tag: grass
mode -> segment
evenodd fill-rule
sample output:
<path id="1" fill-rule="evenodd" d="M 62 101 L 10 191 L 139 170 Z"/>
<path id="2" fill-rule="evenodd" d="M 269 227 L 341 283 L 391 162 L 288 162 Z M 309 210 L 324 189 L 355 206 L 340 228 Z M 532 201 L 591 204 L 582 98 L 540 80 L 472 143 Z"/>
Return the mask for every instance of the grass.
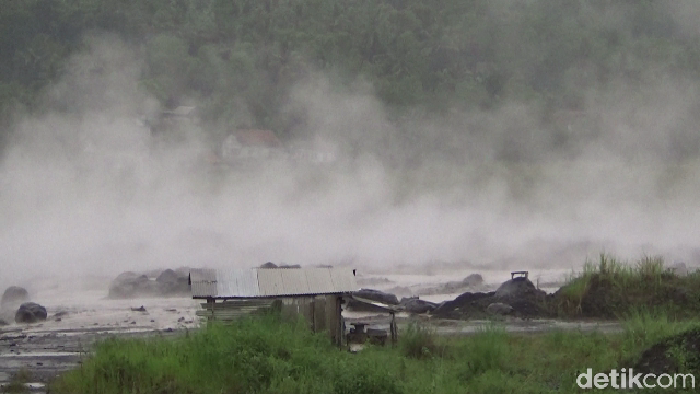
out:
<path id="1" fill-rule="evenodd" d="M 25 369 L 22 369 L 12 376 L 11 381 L 0 389 L 0 393 L 11 393 L 15 394 L 24 393 L 30 393 L 30 389 L 26 385 L 26 383 L 31 382 L 32 376 L 31 372 Z"/>
<path id="2" fill-rule="evenodd" d="M 542 334 L 508 334 L 499 323 L 493 323 L 474 335 L 461 337 L 437 337 L 427 326 L 414 325 L 401 332 L 397 348 L 368 346 L 356 355 L 330 346 L 327 336 L 312 333 L 302 324 L 282 323 L 272 317 L 243 320 L 228 326 L 214 325 L 200 332 L 177 338 L 109 339 L 98 344 L 95 355 L 84 362 L 80 368 L 63 375 L 51 385 L 51 393 L 333 393 L 341 394 L 446 393 L 568 393 L 581 392 L 574 382 L 579 373 L 587 368 L 602 372 L 622 367 L 625 362 L 636 359 L 646 347 L 660 339 L 698 325 L 692 322 L 676 323 L 663 314 L 641 311 L 624 318 L 624 334 L 610 334 L 556 331 Z"/>
<path id="3" fill-rule="evenodd" d="M 589 368 L 597 373 L 632 366 L 645 349 L 667 337 L 700 327 L 700 276 L 696 272 L 682 278 L 669 272 L 660 257 L 645 257 L 632 264 L 602 254 L 596 264 L 588 260 L 582 273 L 569 281 L 551 301 L 560 316 L 574 317 L 589 316 L 614 318 L 622 322 L 624 329 L 620 334 L 587 333 L 575 331 L 556 331 L 539 334 L 510 334 L 496 321 L 471 336 L 437 336 L 429 326 L 413 324 L 401 332 L 397 348 L 368 346 L 356 355 L 331 347 L 326 335 L 310 333 L 303 322 L 284 323 L 274 316 L 260 316 L 226 326 L 213 325 L 204 330 L 180 338 L 110 339 L 98 344 L 94 356 L 86 360 L 79 369 L 64 374 L 51 385 L 51 393 L 247 393 L 303 394 L 308 393 L 364 394 L 383 393 L 572 393 L 581 391 L 576 384 L 577 375 Z M 681 363 L 694 357 L 681 347 L 672 348 L 673 357 Z"/>
<path id="4" fill-rule="evenodd" d="M 700 313 L 700 276 L 697 272 L 684 276 L 677 276 L 667 268 L 662 257 L 656 256 L 645 256 L 633 263 L 622 261 L 612 256 L 601 254 L 597 262 L 587 261 L 582 272 L 570 277 L 554 299 L 552 307 L 559 317 L 592 317 L 618 319 L 624 315 L 632 313 L 641 306 L 662 310 L 672 318 L 685 318 L 694 316 Z"/>

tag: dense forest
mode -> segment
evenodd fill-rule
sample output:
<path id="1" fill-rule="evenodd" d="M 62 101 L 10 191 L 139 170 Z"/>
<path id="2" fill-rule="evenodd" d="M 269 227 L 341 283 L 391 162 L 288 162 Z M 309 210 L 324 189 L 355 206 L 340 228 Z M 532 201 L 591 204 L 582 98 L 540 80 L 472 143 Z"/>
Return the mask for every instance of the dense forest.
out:
<path id="1" fill-rule="evenodd" d="M 96 32 L 109 32 L 143 51 L 145 61 L 139 84 L 166 106 L 176 106 L 184 96 L 198 101 L 204 121 L 235 123 L 239 126 L 270 128 L 283 137 L 292 134 L 301 121 L 281 109 L 290 87 L 312 70 L 333 72 L 339 83 L 350 83 L 361 77 L 371 82 L 380 101 L 397 117 L 415 108 L 434 113 L 456 108 L 489 111 L 508 101 L 538 103 L 544 119 L 558 111 L 584 111 L 585 92 L 622 79 L 632 84 L 648 80 L 650 71 L 700 79 L 700 36 L 695 26 L 698 15 L 692 1 L 612 0 L 537 0 L 507 1 L 481 0 L 111 0 L 0 0 L 0 107 L 4 130 L 18 108 L 28 111 L 40 111 L 42 89 L 65 73 L 68 57 L 86 46 L 85 35 Z M 244 105 L 251 116 L 241 121 L 235 103 Z"/>

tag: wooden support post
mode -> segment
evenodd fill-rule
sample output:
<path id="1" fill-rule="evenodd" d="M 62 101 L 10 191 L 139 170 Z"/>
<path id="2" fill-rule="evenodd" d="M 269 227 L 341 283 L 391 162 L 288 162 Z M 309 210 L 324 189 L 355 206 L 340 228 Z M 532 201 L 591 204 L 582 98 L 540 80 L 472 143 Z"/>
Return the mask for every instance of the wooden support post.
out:
<path id="1" fill-rule="evenodd" d="M 306 306 L 310 305 L 310 310 L 312 325 L 312 331 L 313 333 L 317 333 L 317 328 L 318 326 L 316 320 L 316 302 L 315 298 L 311 298 L 309 302 Z"/>
<path id="2" fill-rule="evenodd" d="M 342 308 L 341 304 L 342 300 L 340 296 L 334 296 L 335 303 L 334 312 L 335 319 L 334 323 L 335 323 L 334 327 L 335 331 L 335 341 L 339 349 L 342 348 L 342 340 L 344 332 L 343 327 Z"/>
<path id="3" fill-rule="evenodd" d="M 212 298 L 207 298 L 207 308 L 210 312 L 210 313 L 207 319 L 207 324 L 209 327 L 213 323 L 215 316 L 214 317 L 215 305 L 215 300 Z"/>
<path id="4" fill-rule="evenodd" d="M 397 331 L 395 313 L 392 313 L 392 322 L 390 326 L 392 345 L 392 346 L 396 346 L 397 342 Z"/>

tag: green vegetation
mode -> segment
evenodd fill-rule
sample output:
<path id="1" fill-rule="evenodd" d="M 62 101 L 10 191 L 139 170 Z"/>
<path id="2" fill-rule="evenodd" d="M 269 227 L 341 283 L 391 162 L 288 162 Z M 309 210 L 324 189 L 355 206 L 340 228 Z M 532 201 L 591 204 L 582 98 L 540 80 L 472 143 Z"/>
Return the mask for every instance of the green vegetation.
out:
<path id="1" fill-rule="evenodd" d="M 6 123 L 12 109 L 40 110 L 45 101 L 37 99 L 45 87 L 73 67 L 66 59 L 86 47 L 85 34 L 110 33 L 143 52 L 145 63 L 140 75 L 140 86 L 168 105 L 186 96 L 200 102 L 207 122 L 270 128 L 284 136 L 297 130 L 302 115 L 285 106 L 290 87 L 314 70 L 332 73 L 342 85 L 363 79 L 372 83 L 381 102 L 402 114 L 407 107 L 439 112 L 454 107 L 465 109 L 491 109 L 509 101 L 538 103 L 549 109 L 582 110 L 588 90 L 606 90 L 614 80 L 638 84 L 667 72 L 677 78 L 697 79 L 700 73 L 700 41 L 681 6 L 647 1 L 573 0 L 544 0 L 524 2 L 391 0 L 302 0 L 298 1 L 206 0 L 26 0 L 5 2 L 0 9 L 0 108 Z M 89 72 L 104 72 L 98 64 Z"/>
<path id="2" fill-rule="evenodd" d="M 598 264 L 589 261 L 585 264 L 583 272 L 579 276 L 571 277 L 554 298 L 552 306 L 559 316 L 576 317 L 621 318 L 638 315 L 640 311 L 648 310 L 652 312 L 659 310 L 673 319 L 697 316 L 700 311 L 700 272 L 690 272 L 686 275 L 677 275 L 665 267 L 663 258 L 647 256 L 632 264 L 601 253 Z"/>
<path id="3" fill-rule="evenodd" d="M 28 370 L 24 369 L 13 375 L 11 381 L 0 389 L 0 393 L 12 393 L 16 394 L 23 393 L 30 393 L 30 389 L 25 384 L 31 382 L 32 375 Z"/>
<path id="4" fill-rule="evenodd" d="M 440 337 L 417 325 L 401 333 L 398 347 L 367 347 L 356 355 L 333 348 L 325 335 L 310 333 L 303 324 L 282 323 L 270 316 L 241 321 L 229 326 L 214 325 L 200 332 L 174 339 L 111 339 L 100 343 L 95 354 L 78 369 L 61 376 L 50 388 L 53 393 L 289 393 L 517 393 L 579 392 L 574 379 L 588 367 L 600 372 L 632 366 L 645 348 L 665 337 L 695 327 L 697 322 L 671 323 L 666 315 L 641 313 L 626 320 L 624 333 L 607 335 L 599 333 L 567 332 L 560 331 L 541 334 L 508 334 L 496 323 L 475 335 L 462 337 Z"/>

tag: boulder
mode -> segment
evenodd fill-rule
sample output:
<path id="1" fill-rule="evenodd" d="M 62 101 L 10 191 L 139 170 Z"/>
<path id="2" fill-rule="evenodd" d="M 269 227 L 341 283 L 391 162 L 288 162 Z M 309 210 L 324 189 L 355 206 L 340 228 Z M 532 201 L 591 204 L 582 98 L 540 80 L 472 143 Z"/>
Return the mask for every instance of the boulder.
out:
<path id="1" fill-rule="evenodd" d="M 431 312 L 436 309 L 437 305 L 434 303 L 416 298 L 405 298 L 401 300 L 400 305 L 404 306 L 405 310 L 410 313 L 415 314 L 422 314 Z"/>
<path id="2" fill-rule="evenodd" d="M 15 323 L 34 323 L 40 321 L 45 321 L 47 318 L 47 313 L 46 308 L 36 303 L 31 302 L 27 302 L 22 304 L 15 314 Z"/>
<path id="3" fill-rule="evenodd" d="M 472 274 L 464 278 L 462 282 L 465 286 L 470 287 L 479 287 L 483 285 L 483 277 L 479 274 Z"/>
<path id="4" fill-rule="evenodd" d="M 110 286 L 108 294 L 108 298 L 128 298 L 142 296 L 150 296 L 158 293 L 159 282 L 152 281 L 145 275 L 139 275 L 130 271 L 121 274 L 116 278 L 115 278 Z"/>
<path id="5" fill-rule="evenodd" d="M 533 283 L 526 278 L 520 277 L 505 282 L 494 292 L 463 293 L 454 300 L 445 302 L 440 305 L 432 312 L 433 316 L 444 318 L 459 319 L 476 318 L 495 313 L 501 314 L 509 309 L 508 314 L 521 317 L 549 316 L 549 312 L 546 305 L 547 293 L 536 288 Z M 502 304 L 507 306 L 498 305 L 494 304 Z"/>
<path id="6" fill-rule="evenodd" d="M 545 291 L 537 289 L 533 283 L 529 279 L 522 277 L 518 277 L 502 283 L 502 284 L 496 291 L 494 295 L 496 299 L 533 299 L 545 298 L 547 294 Z"/>
<path id="7" fill-rule="evenodd" d="M 108 297 L 115 299 L 122 299 L 140 297 L 174 296 L 189 293 L 190 289 L 188 276 L 180 274 L 176 271 L 171 269 L 166 269 L 160 272 L 156 272 L 157 276 L 155 280 L 151 280 L 147 275 L 140 275 L 130 271 L 121 274 L 113 280 L 110 286 Z"/>
<path id="8" fill-rule="evenodd" d="M 159 286 L 159 291 L 161 295 L 169 295 L 189 293 L 190 289 L 188 275 L 179 275 L 176 271 L 169 269 L 165 269 L 156 279 L 156 281 Z"/>
<path id="9" fill-rule="evenodd" d="M 19 287 L 15 286 L 11 286 L 4 291 L 0 300 L 0 304 L 4 306 L 7 305 L 18 305 L 25 302 L 29 302 L 29 295 L 26 289 Z"/>
<path id="10" fill-rule="evenodd" d="M 158 277 L 156 278 L 156 282 L 163 283 L 169 283 L 176 282 L 179 276 L 174 270 L 170 269 L 165 269 L 167 270 L 162 271 Z"/>
<path id="11" fill-rule="evenodd" d="M 537 289 L 535 285 L 528 279 L 523 277 L 518 277 L 505 282 L 494 293 L 493 302 L 499 302 L 509 304 L 513 309 L 512 313 L 517 316 L 524 317 L 545 316 L 549 313 L 546 304 L 549 295 L 543 290 Z"/>
<path id="12" fill-rule="evenodd" d="M 296 269 L 298 269 L 302 267 L 298 264 L 290 265 L 283 264 L 279 266 L 279 268 Z"/>
<path id="13" fill-rule="evenodd" d="M 461 319 L 479 315 L 484 313 L 487 306 L 495 301 L 493 300 L 494 292 L 483 293 L 477 292 L 478 293 L 467 292 L 460 295 L 453 300 L 443 302 L 433 311 L 432 315 L 437 317 L 455 319 Z"/>
<path id="14" fill-rule="evenodd" d="M 513 307 L 510 305 L 503 303 L 497 302 L 499 303 L 493 303 L 489 304 L 486 310 L 489 314 L 498 315 L 505 315 L 509 314 L 513 311 Z"/>
<path id="15" fill-rule="evenodd" d="M 278 268 L 278 266 L 276 264 L 269 262 L 265 263 L 258 267 L 260 268 L 269 269 L 274 268 Z"/>

